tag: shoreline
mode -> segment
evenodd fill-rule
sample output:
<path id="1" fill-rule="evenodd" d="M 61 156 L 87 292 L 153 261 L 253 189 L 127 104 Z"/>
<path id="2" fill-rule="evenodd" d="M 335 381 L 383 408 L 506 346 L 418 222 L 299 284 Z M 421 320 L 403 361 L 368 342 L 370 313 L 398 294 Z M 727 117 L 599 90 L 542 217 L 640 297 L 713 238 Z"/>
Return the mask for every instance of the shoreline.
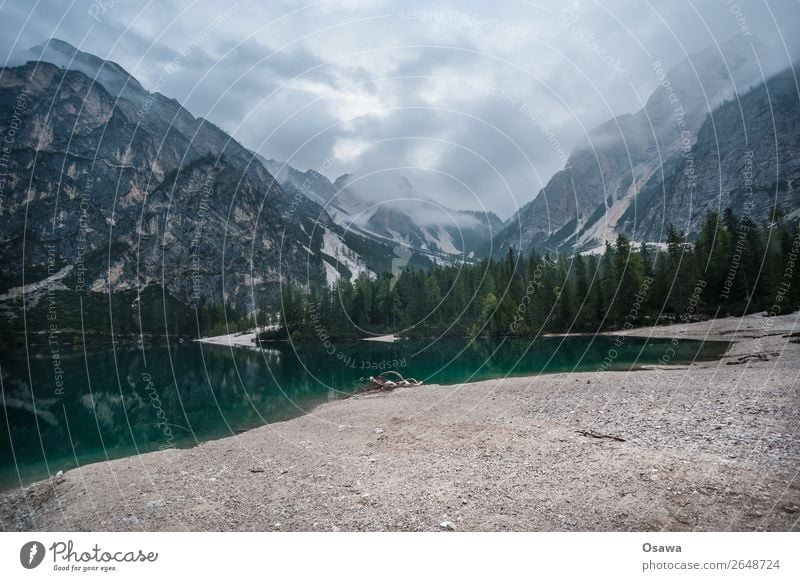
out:
<path id="1" fill-rule="evenodd" d="M 261 347 L 255 342 L 257 336 L 264 331 L 277 329 L 277 326 L 272 326 L 258 327 L 254 330 L 243 332 L 238 332 L 221 335 L 197 338 L 192 339 L 195 342 L 213 345 L 233 347 L 234 346 L 256 349 Z"/>
<path id="2" fill-rule="evenodd" d="M 658 364 L 637 363 L 631 364 L 614 364 L 608 367 L 605 371 L 628 372 L 689 369 L 689 365 L 685 361 L 680 363 Z M 592 374 L 598 371 L 593 368 L 579 368 L 567 372 L 563 371 L 543 371 L 536 374 L 524 373 L 518 374 L 514 373 L 500 374 L 496 377 L 492 377 L 466 382 L 470 384 L 528 378 L 567 373 L 572 374 Z M 20 488 L 18 479 L 9 480 L 14 484 L 0 484 L 0 497 Z M 202 440 L 201 443 L 210 442 L 237 436 L 254 429 L 260 429 L 264 425 L 240 430 L 236 434 L 216 437 Z M 48 481 L 47 477 L 35 479 L 26 479 L 21 488 L 25 488 Z M 134 456 L 123 456 L 104 460 L 100 459 L 87 462 L 84 466 L 111 461 L 124 460 Z M 256 349 L 269 349 L 269 347 L 216 343 L 209 343 L 215 346 L 241 346 Z M 454 382 L 453 383 L 429 384 L 447 388 L 462 385 L 464 383 Z M 197 444 L 176 446 L 175 450 L 186 450 L 197 446 Z M 326 403 L 322 402 L 315 407 L 308 408 L 305 412 L 313 414 L 315 409 Z M 726 357 L 722 355 L 716 358 L 701 360 L 701 362 L 714 361 Z M 358 392 L 353 392 L 341 399 L 362 395 Z M 68 472 L 76 468 L 70 468 L 61 472 Z M 144 454 L 155 453 L 154 451 L 144 452 Z M 283 422 L 270 422 L 271 425 Z"/>
<path id="3" fill-rule="evenodd" d="M 407 341 L 419 341 L 427 339 L 448 340 L 460 340 L 465 339 L 475 341 L 497 339 L 527 339 L 573 337 L 613 336 L 634 336 L 648 338 L 670 338 L 671 334 L 646 334 L 645 331 L 663 328 L 674 328 L 680 325 L 663 325 L 651 327 L 638 327 L 628 330 L 612 330 L 593 333 L 587 332 L 549 333 L 522 335 L 483 335 L 472 337 L 465 335 L 454 335 L 438 337 L 434 336 L 401 336 L 393 334 L 374 336 L 342 338 L 334 336 L 332 339 L 346 343 L 372 342 L 383 343 L 393 343 Z M 238 346 L 252 348 L 262 348 L 255 340 L 260 331 L 242 332 L 191 339 L 195 342 L 221 346 Z M 265 344 L 278 343 L 290 344 L 289 339 L 272 339 L 261 342 Z M 301 339 L 298 344 L 317 344 L 318 340 Z M 702 340 L 705 338 L 698 336 L 693 337 L 687 336 L 682 338 L 692 340 Z M 696 324 L 704 324 L 708 321 L 701 321 Z M 721 338 L 713 340 L 726 340 Z"/>
<path id="4" fill-rule="evenodd" d="M 635 329 L 611 334 L 731 341 L 721 360 L 687 365 L 643 366 L 644 374 L 618 371 L 567 373 L 497 379 L 452 386 L 427 385 L 380 394 L 363 394 L 319 406 L 310 414 L 197 446 L 88 465 L 21 489 L 0 493 L 0 517 L 6 530 L 438 530 L 441 521 L 453 521 L 456 530 L 795 530 L 800 516 L 800 437 L 796 434 L 800 396 L 796 380 L 800 365 L 800 343 L 783 335 L 798 332 L 798 314 L 769 318 L 754 315 L 679 325 Z M 776 357 L 739 359 L 759 352 L 781 353 Z M 581 430 L 624 439 L 586 437 Z"/>

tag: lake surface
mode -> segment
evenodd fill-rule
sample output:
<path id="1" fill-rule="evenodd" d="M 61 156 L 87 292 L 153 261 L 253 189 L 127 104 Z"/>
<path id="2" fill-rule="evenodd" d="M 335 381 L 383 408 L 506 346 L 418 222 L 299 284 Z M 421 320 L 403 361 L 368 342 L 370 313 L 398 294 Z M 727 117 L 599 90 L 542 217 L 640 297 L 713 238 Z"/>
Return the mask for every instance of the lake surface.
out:
<path id="1" fill-rule="evenodd" d="M 368 342 L 329 345 L 309 344 L 293 349 L 289 344 L 275 344 L 266 349 L 228 348 L 188 342 L 166 346 L 74 346 L 44 346 L 1 353 L 2 391 L 0 422 L 0 489 L 18 486 L 83 464 L 171 447 L 186 447 L 306 413 L 321 403 L 345 397 L 360 387 L 361 379 L 391 369 L 429 383 L 453 384 L 507 376 L 608 368 L 627 369 L 637 365 L 663 362 L 676 363 L 714 359 L 723 354 L 729 343 L 655 339 L 575 336 L 538 338 L 535 342 L 523 339 L 451 339 L 434 342 L 406 341 L 392 344 Z"/>

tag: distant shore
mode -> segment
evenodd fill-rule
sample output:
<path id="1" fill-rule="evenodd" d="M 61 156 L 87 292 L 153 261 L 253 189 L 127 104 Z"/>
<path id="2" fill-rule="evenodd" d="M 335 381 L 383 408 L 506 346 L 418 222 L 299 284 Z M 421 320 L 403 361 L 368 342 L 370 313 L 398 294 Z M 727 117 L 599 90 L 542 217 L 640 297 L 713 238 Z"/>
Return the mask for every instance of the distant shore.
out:
<path id="1" fill-rule="evenodd" d="M 236 333 L 216 336 L 204 337 L 196 340 L 199 342 L 213 345 L 226 346 L 230 347 L 234 346 L 254 348 L 258 347 L 255 342 L 256 337 L 262 331 L 250 331 L 252 332 Z"/>
<path id="2" fill-rule="evenodd" d="M 0 519 L 5 530 L 474 530 L 797 530 L 800 517 L 800 435 L 796 432 L 800 415 L 800 343 L 798 314 L 769 318 L 757 315 L 634 330 L 615 334 L 733 341 L 722 360 L 679 366 L 651 366 L 645 371 L 564 373 L 484 381 L 456 386 L 431 385 L 325 403 L 310 414 L 183 450 L 171 450 L 90 465 L 0 496 Z"/>
<path id="3" fill-rule="evenodd" d="M 256 341 L 257 337 L 263 330 L 257 331 L 243 332 L 216 336 L 204 337 L 196 341 L 207 344 L 225 346 L 236 346 L 252 348 L 258 348 Z M 393 334 L 387 335 L 366 337 L 360 340 L 366 341 L 388 343 L 394 343 L 400 338 Z"/>

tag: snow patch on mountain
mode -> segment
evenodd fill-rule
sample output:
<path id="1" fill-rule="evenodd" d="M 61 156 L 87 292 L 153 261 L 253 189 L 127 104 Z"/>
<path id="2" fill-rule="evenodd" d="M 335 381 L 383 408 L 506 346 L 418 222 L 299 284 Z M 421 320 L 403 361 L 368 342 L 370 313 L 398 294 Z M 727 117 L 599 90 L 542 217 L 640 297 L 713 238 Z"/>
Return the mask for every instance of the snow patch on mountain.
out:
<path id="1" fill-rule="evenodd" d="M 342 241 L 338 234 L 327 228 L 323 228 L 323 244 L 321 250 L 322 254 L 330 257 L 349 270 L 351 274 L 350 281 L 354 282 L 362 273 L 372 277 L 376 276 L 360 261 L 360 257 Z M 327 267 L 330 266 L 326 261 L 326 275 L 330 284 L 339 278 L 339 274 L 337 270 L 335 280 L 331 280 L 332 276 Z"/>

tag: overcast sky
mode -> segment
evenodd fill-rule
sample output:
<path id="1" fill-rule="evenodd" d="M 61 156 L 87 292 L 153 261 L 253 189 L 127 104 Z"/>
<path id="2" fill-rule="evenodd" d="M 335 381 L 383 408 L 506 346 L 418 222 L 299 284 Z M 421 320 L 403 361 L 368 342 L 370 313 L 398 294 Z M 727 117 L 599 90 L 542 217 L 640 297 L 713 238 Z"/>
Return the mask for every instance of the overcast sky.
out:
<path id="1" fill-rule="evenodd" d="M 657 85 L 653 61 L 672 66 L 693 52 L 742 34 L 765 44 L 772 69 L 787 67 L 800 39 L 800 5 L 797 0 L 718 0 L 533 2 L 528 0 L 451 2 L 372 0 L 301 2 L 215 1 L 177 2 L 134 0 L 58 1 L 13 0 L 0 3 L 0 57 L 55 37 L 122 65 L 149 89 L 177 99 L 195 115 L 206 117 L 266 157 L 287 160 L 297 168 L 316 168 L 332 178 L 344 173 L 407 176 L 422 193 L 449 207 L 492 210 L 505 219 L 535 195 L 589 129 L 613 116 L 638 110 Z"/>

